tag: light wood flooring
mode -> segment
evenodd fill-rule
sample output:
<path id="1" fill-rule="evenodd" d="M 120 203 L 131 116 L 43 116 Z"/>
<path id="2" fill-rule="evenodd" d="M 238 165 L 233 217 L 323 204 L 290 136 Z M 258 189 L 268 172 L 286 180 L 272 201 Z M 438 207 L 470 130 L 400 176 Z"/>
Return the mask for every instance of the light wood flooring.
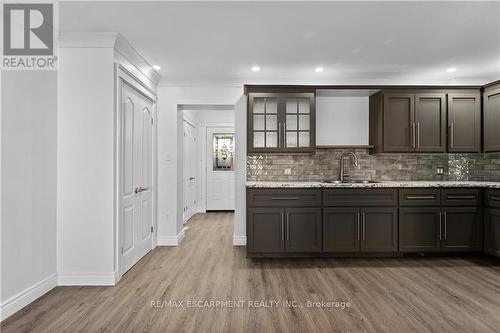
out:
<path id="1" fill-rule="evenodd" d="M 197 215 L 189 222 L 185 239 L 179 247 L 159 247 L 151 252 L 129 271 L 116 287 L 58 287 L 0 324 L 3 332 L 256 332 L 500 332 L 500 261 L 487 258 L 432 258 L 344 259 L 308 259 L 246 260 L 244 247 L 232 247 L 233 213 L 210 213 Z M 224 300 L 242 301 L 246 306 L 239 308 L 187 308 L 187 302 L 191 300 L 209 301 Z M 333 307 L 307 308 L 307 301 L 350 301 L 351 307 L 343 309 Z M 269 302 L 289 300 L 292 307 L 277 306 L 256 308 L 249 305 L 273 305 Z M 183 307 L 168 307 L 167 301 L 183 302 Z M 163 301 L 164 308 L 151 307 L 151 301 Z M 268 303 L 248 303 L 251 301 L 264 301 Z"/>

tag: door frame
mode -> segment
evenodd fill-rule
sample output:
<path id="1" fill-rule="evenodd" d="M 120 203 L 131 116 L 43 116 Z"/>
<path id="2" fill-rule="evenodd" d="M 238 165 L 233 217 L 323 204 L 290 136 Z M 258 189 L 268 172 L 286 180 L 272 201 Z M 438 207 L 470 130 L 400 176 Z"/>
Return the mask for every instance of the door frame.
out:
<path id="1" fill-rule="evenodd" d="M 124 83 L 141 94 L 152 102 L 152 117 L 153 121 L 152 132 L 152 159 L 151 163 L 152 171 L 151 189 L 152 193 L 152 225 L 153 229 L 151 249 L 155 249 L 157 242 L 157 203 L 158 199 L 157 186 L 157 93 L 153 91 L 121 65 L 115 62 L 114 73 L 114 79 L 115 83 L 114 92 L 114 110 L 115 127 L 114 140 L 115 141 L 114 148 L 114 210 L 114 261 L 115 284 L 119 282 L 123 275 L 120 250 L 123 242 L 122 233 L 120 226 L 120 212 L 121 202 L 120 191 L 122 184 L 122 167 L 121 163 L 122 155 L 122 134 L 121 125 L 122 121 L 121 98 L 121 84 Z"/>
<path id="2" fill-rule="evenodd" d="M 201 124 L 202 129 L 204 134 L 203 137 L 203 142 L 200 143 L 203 145 L 203 153 L 201 166 L 203 170 L 201 174 L 202 174 L 204 179 L 202 179 L 204 188 L 201 190 L 202 196 L 202 208 L 205 213 L 207 210 L 207 199 L 208 177 L 208 171 L 209 173 L 208 164 L 208 143 L 207 138 L 209 129 L 223 129 L 232 128 L 232 133 L 235 135 L 235 123 L 219 123 L 215 124 L 207 123 L 205 124 Z M 234 135 L 235 155 L 236 157 L 236 147 L 237 143 Z"/>

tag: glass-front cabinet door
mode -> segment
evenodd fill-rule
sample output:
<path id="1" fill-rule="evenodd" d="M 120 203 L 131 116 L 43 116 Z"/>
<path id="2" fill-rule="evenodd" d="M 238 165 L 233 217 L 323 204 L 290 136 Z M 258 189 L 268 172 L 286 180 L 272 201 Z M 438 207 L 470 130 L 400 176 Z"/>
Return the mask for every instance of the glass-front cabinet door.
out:
<path id="1" fill-rule="evenodd" d="M 251 119 L 253 124 L 252 131 L 253 138 L 252 143 L 254 148 L 278 148 L 280 143 L 278 141 L 279 134 L 278 107 L 278 97 L 267 96 L 257 97 L 257 96 L 253 98 L 251 111 L 252 115 Z"/>
<path id="2" fill-rule="evenodd" d="M 314 93 L 249 93 L 248 116 L 248 152 L 310 152 L 314 150 L 315 146 L 315 104 Z"/>

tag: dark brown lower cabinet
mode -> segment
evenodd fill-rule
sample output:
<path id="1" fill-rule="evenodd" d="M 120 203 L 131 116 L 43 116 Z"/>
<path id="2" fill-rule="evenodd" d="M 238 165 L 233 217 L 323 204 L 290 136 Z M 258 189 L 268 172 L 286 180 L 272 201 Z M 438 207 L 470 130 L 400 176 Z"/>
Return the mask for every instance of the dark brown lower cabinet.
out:
<path id="1" fill-rule="evenodd" d="M 323 251 L 333 253 L 368 252 L 397 252 L 397 208 L 389 207 L 370 207 L 368 208 L 325 208 L 323 211 Z"/>
<path id="2" fill-rule="evenodd" d="M 399 250 L 402 252 L 431 252 L 440 250 L 440 216 L 441 208 L 433 207 L 407 207 L 399 209 Z"/>
<path id="3" fill-rule="evenodd" d="M 285 211 L 285 229 L 286 233 L 285 240 L 285 252 L 294 253 L 312 253 L 321 252 L 321 227 L 322 223 L 321 218 L 321 208 L 287 208 Z"/>
<path id="4" fill-rule="evenodd" d="M 363 252 L 397 252 L 398 248 L 398 219 L 397 208 L 387 207 L 380 208 L 361 208 L 361 239 L 360 250 Z"/>
<path id="5" fill-rule="evenodd" d="M 359 250 L 360 238 L 360 213 L 358 208 L 325 208 L 323 211 L 323 252 L 356 252 Z"/>
<path id="6" fill-rule="evenodd" d="M 248 224 L 248 238 L 247 251 L 250 253 L 280 253 L 284 251 L 284 209 L 280 208 L 269 208 L 248 208 L 248 214 L 247 218 Z"/>
<path id="7" fill-rule="evenodd" d="M 258 254 L 301 253 L 312 253 L 321 252 L 321 208 L 258 208 L 248 208 L 248 252 Z"/>
<path id="8" fill-rule="evenodd" d="M 471 251 L 480 251 L 482 247 L 482 238 L 481 234 L 482 230 L 482 208 L 478 207 L 448 207 L 442 209 L 442 232 L 441 249 L 444 251 L 458 251 L 462 252 Z"/>
<path id="9" fill-rule="evenodd" d="M 487 253 L 500 257 L 500 209 L 492 208 L 487 208 L 485 212 L 485 217 L 484 221 L 485 225 L 485 231 L 484 236 L 485 244 L 484 248 Z"/>
<path id="10" fill-rule="evenodd" d="M 481 251 L 482 209 L 479 207 L 414 207 L 410 208 L 400 208 L 399 217 L 399 250 L 402 252 L 419 252 L 456 251 L 460 252 L 475 251 Z"/>

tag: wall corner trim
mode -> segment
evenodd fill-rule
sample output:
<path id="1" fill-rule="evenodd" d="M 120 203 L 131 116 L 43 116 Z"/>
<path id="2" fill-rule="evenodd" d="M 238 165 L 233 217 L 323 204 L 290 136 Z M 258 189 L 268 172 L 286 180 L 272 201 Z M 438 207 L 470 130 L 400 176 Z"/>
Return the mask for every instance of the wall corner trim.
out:
<path id="1" fill-rule="evenodd" d="M 247 242 L 247 237 L 245 236 L 241 236 L 233 235 L 233 246 L 246 246 Z"/>
<path id="2" fill-rule="evenodd" d="M 185 233 L 186 227 L 181 230 L 177 236 L 158 236 L 158 246 L 178 246 L 182 241 L 185 237 Z"/>
<path id="3" fill-rule="evenodd" d="M 116 272 L 111 272 L 109 273 L 62 273 L 57 275 L 57 285 L 60 286 L 112 286 L 116 285 Z"/>
<path id="4" fill-rule="evenodd" d="M 53 274 L 23 291 L 12 297 L 0 305 L 0 321 L 2 321 L 31 303 L 45 294 L 57 286 L 57 274 Z"/>

